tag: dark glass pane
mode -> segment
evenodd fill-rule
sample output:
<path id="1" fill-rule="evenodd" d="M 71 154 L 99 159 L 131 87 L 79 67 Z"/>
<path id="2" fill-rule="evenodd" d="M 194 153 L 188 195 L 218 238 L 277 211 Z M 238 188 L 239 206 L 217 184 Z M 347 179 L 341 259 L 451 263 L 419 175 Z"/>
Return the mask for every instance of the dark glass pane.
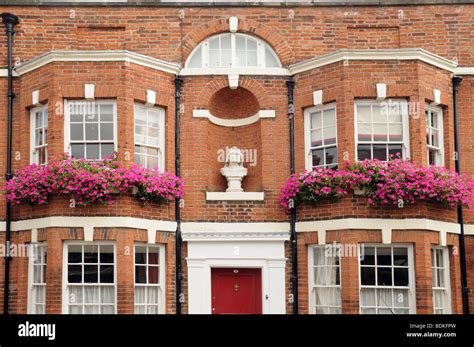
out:
<path id="1" fill-rule="evenodd" d="M 158 264 L 159 254 L 158 255 L 158 250 L 150 250 L 149 248 L 148 259 L 148 264 Z"/>
<path id="2" fill-rule="evenodd" d="M 80 246 L 69 246 L 68 249 L 68 262 L 71 263 L 78 263 L 82 262 L 82 247 Z"/>
<path id="3" fill-rule="evenodd" d="M 378 285 L 385 286 L 391 286 L 392 284 L 392 268 L 388 267 L 387 268 L 383 267 L 378 267 L 377 270 L 377 281 Z"/>
<path id="4" fill-rule="evenodd" d="M 114 257 L 113 246 L 111 245 L 103 245 L 101 246 L 100 247 L 100 262 L 103 263 L 113 263 L 114 261 Z"/>
<path id="5" fill-rule="evenodd" d="M 336 285 L 340 285 L 340 269 L 338 266 L 336 269 Z"/>
<path id="6" fill-rule="evenodd" d="M 378 247 L 377 250 L 377 265 L 391 265 L 391 248 L 387 247 Z"/>
<path id="7" fill-rule="evenodd" d="M 361 267 L 361 284 L 364 285 L 375 285 L 375 268 L 373 267 Z"/>
<path id="8" fill-rule="evenodd" d="M 69 265 L 68 268 L 68 282 L 71 283 L 81 283 L 82 281 L 82 266 L 80 265 Z"/>
<path id="9" fill-rule="evenodd" d="M 135 264 L 146 264 L 146 247 L 138 246 L 136 247 L 135 248 Z"/>
<path id="10" fill-rule="evenodd" d="M 371 159 L 371 145 L 358 145 L 358 160 L 361 161 L 365 160 L 366 159 Z"/>
<path id="11" fill-rule="evenodd" d="M 148 267 L 148 283 L 156 284 L 159 283 L 159 279 L 158 276 L 159 274 L 158 267 L 154 266 L 150 266 L 152 267 Z"/>
<path id="12" fill-rule="evenodd" d="M 114 281 L 114 266 L 112 265 L 101 265 L 100 268 L 100 282 L 103 283 L 113 283 Z"/>
<path id="13" fill-rule="evenodd" d="M 98 281 L 98 266 L 96 265 L 85 265 L 84 268 L 84 283 L 97 283 Z"/>
<path id="14" fill-rule="evenodd" d="M 322 149 L 318 149 L 316 150 L 312 150 L 313 166 L 317 166 L 322 165 L 324 164 L 323 160 L 324 150 Z"/>
<path id="15" fill-rule="evenodd" d="M 394 285 L 397 286 L 408 286 L 408 268 L 394 268 Z"/>
<path id="16" fill-rule="evenodd" d="M 99 154 L 99 144 L 86 144 L 87 152 L 86 158 L 89 159 L 100 159 Z"/>
<path id="17" fill-rule="evenodd" d="M 395 248 L 393 249 L 394 265 L 401 266 L 408 266 L 408 258 L 407 249 L 405 248 Z"/>
<path id="18" fill-rule="evenodd" d="M 136 266 L 135 269 L 135 283 L 146 283 L 146 267 L 144 266 Z"/>
<path id="19" fill-rule="evenodd" d="M 338 159 L 337 152 L 337 148 L 335 147 L 328 147 L 330 148 L 326 148 L 326 165 L 330 164 L 337 163 Z"/>
<path id="20" fill-rule="evenodd" d="M 84 263 L 97 263 L 98 261 L 98 247 L 95 245 L 86 245 L 88 246 L 84 246 Z"/>
<path id="21" fill-rule="evenodd" d="M 386 161 L 387 159 L 387 145 L 373 145 L 373 159 L 380 159 L 378 160 Z"/>
<path id="22" fill-rule="evenodd" d="M 389 145 L 388 152 L 389 150 L 389 156 L 392 156 L 392 158 L 401 158 L 402 154 L 402 145 Z"/>
<path id="23" fill-rule="evenodd" d="M 367 247 L 362 245 L 360 248 L 361 254 L 360 253 L 361 259 L 361 264 L 364 265 L 374 265 L 375 263 L 375 258 L 374 254 L 375 252 L 374 247 Z"/>

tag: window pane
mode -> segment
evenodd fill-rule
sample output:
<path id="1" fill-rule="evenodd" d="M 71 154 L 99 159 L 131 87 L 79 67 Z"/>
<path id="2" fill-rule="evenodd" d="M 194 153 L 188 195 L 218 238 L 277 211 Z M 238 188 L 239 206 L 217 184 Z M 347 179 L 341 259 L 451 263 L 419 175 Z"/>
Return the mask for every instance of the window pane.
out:
<path id="1" fill-rule="evenodd" d="M 247 54 L 247 66 L 253 67 L 251 66 L 257 66 L 257 52 L 256 50 L 254 51 L 248 51 Z"/>
<path id="2" fill-rule="evenodd" d="M 371 145 L 358 145 L 358 160 L 361 161 L 362 161 L 366 159 L 371 159 Z"/>
<path id="3" fill-rule="evenodd" d="M 71 124 L 71 140 L 74 141 L 81 141 L 84 139 L 83 130 L 83 125 L 81 124 Z"/>
<path id="4" fill-rule="evenodd" d="M 152 266 L 148 267 L 148 283 L 154 284 L 158 284 L 159 282 L 159 268 L 156 266 Z"/>
<path id="5" fill-rule="evenodd" d="M 310 114 L 311 125 L 311 129 L 319 128 L 323 127 L 322 126 L 321 112 L 315 112 Z"/>
<path id="6" fill-rule="evenodd" d="M 375 265 L 375 248 L 362 245 L 361 248 L 361 265 Z"/>
<path id="7" fill-rule="evenodd" d="M 97 286 L 85 286 L 84 289 L 84 295 L 85 303 L 99 303 L 99 287 Z"/>
<path id="8" fill-rule="evenodd" d="M 357 105 L 357 121 L 360 122 L 366 123 L 370 123 L 372 122 L 371 115 L 371 109 L 370 105 Z"/>
<path id="9" fill-rule="evenodd" d="M 361 284 L 364 285 L 375 285 L 375 268 L 373 267 L 361 267 Z"/>
<path id="10" fill-rule="evenodd" d="M 189 59 L 188 67 L 193 68 L 197 68 L 202 67 L 202 47 L 199 47 L 193 54 L 190 60 Z"/>
<path id="11" fill-rule="evenodd" d="M 336 127 L 332 126 L 333 127 L 325 128 L 324 129 L 324 139 L 325 137 L 324 143 L 325 145 L 334 144 L 336 143 Z"/>
<path id="12" fill-rule="evenodd" d="M 159 253 L 158 249 L 150 249 L 149 247 L 148 260 L 148 264 L 158 264 L 159 257 Z"/>
<path id="13" fill-rule="evenodd" d="M 394 306 L 397 307 L 409 307 L 409 294 L 408 289 L 393 289 L 394 301 Z"/>
<path id="14" fill-rule="evenodd" d="M 372 128 L 371 124 L 367 123 L 358 123 L 358 141 L 372 141 Z"/>
<path id="15" fill-rule="evenodd" d="M 138 264 L 146 264 L 146 247 L 144 246 L 136 246 L 135 249 L 135 263 Z"/>
<path id="16" fill-rule="evenodd" d="M 330 147 L 326 148 L 326 160 L 325 164 L 327 165 L 332 164 L 336 164 L 338 163 L 337 148 L 335 147 Z"/>
<path id="17" fill-rule="evenodd" d="M 380 286 L 391 286 L 393 285 L 392 280 L 392 268 L 388 267 L 377 267 L 377 284 Z"/>
<path id="18" fill-rule="evenodd" d="M 323 160 L 324 150 L 322 149 L 318 149 L 316 150 L 312 150 L 312 154 L 313 166 L 325 165 L 324 164 Z"/>
<path id="19" fill-rule="evenodd" d="M 85 146 L 82 144 L 71 144 L 71 153 L 72 157 L 77 158 L 75 159 L 80 159 L 85 157 Z"/>
<path id="20" fill-rule="evenodd" d="M 87 245 L 85 246 L 84 247 L 84 263 L 97 263 L 98 261 L 98 246 L 96 245 Z"/>
<path id="21" fill-rule="evenodd" d="M 335 114 L 335 109 L 328 109 L 323 112 L 323 121 L 324 127 L 334 126 L 336 125 Z"/>
<path id="22" fill-rule="evenodd" d="M 100 262 L 103 263 L 113 263 L 114 261 L 114 255 L 113 246 L 111 245 L 101 245 L 100 248 Z"/>
<path id="23" fill-rule="evenodd" d="M 106 121 L 111 122 L 113 121 L 113 105 L 111 104 L 103 104 L 101 105 L 100 106 L 100 121 L 102 122 Z"/>
<path id="24" fill-rule="evenodd" d="M 394 285 L 397 286 L 408 286 L 409 281 L 408 278 L 408 268 L 394 268 Z"/>
<path id="25" fill-rule="evenodd" d="M 407 248 L 393 248 L 393 251 L 394 265 L 399 266 L 408 266 L 408 259 Z"/>
<path id="26" fill-rule="evenodd" d="M 376 306 L 376 299 L 375 301 L 376 293 L 376 289 L 368 288 L 362 288 L 361 291 L 360 300 L 361 298 L 361 306 Z"/>
<path id="27" fill-rule="evenodd" d="M 100 132 L 100 136 L 101 140 L 113 140 L 113 124 L 111 123 L 107 123 L 105 124 L 101 124 Z"/>
<path id="28" fill-rule="evenodd" d="M 113 283 L 114 281 L 114 266 L 112 265 L 100 265 L 100 282 L 103 283 Z"/>
<path id="29" fill-rule="evenodd" d="M 377 265 L 391 265 L 392 261 L 391 260 L 391 248 L 387 247 L 377 247 Z"/>
<path id="30" fill-rule="evenodd" d="M 84 265 L 84 283 L 97 283 L 98 281 L 98 266 L 96 265 Z"/>
<path id="31" fill-rule="evenodd" d="M 386 161 L 387 159 L 387 145 L 373 145 L 373 159 L 377 159 L 382 161 Z"/>
<path id="32" fill-rule="evenodd" d="M 82 266 L 80 265 L 68 265 L 68 282 L 71 283 L 81 283 L 82 281 Z"/>
<path id="33" fill-rule="evenodd" d="M 99 144 L 87 144 L 86 147 L 86 158 L 89 159 L 100 159 L 99 150 Z"/>
<path id="34" fill-rule="evenodd" d="M 311 133 L 311 146 L 313 147 L 317 147 L 322 145 L 322 130 L 320 129 L 316 130 L 312 130 Z"/>
<path id="35" fill-rule="evenodd" d="M 82 262 L 82 247 L 78 245 L 72 245 L 68 246 L 68 262 L 71 263 L 78 263 Z"/>
<path id="36" fill-rule="evenodd" d="M 222 67 L 231 67 L 232 65 L 232 55 L 231 50 L 225 50 L 221 51 L 221 61 Z"/>
<path id="37" fill-rule="evenodd" d="M 85 132 L 86 140 L 98 140 L 98 124 L 96 123 L 87 123 L 85 124 L 85 128 L 86 134 Z"/>
<path id="38" fill-rule="evenodd" d="M 265 47 L 265 66 L 268 67 L 278 67 L 279 65 L 278 61 L 274 55 L 268 47 Z"/>
<path id="39" fill-rule="evenodd" d="M 399 142 L 403 141 L 402 125 L 400 124 L 390 124 L 389 127 L 389 141 L 394 141 Z"/>
<path id="40" fill-rule="evenodd" d="M 135 266 L 135 283 L 147 283 L 146 280 L 146 266 Z"/>
<path id="41" fill-rule="evenodd" d="M 71 304 L 82 304 L 83 302 L 83 287 L 81 286 L 70 286 L 69 290 L 68 301 Z"/>
<path id="42" fill-rule="evenodd" d="M 101 147 L 101 154 L 102 152 L 101 158 L 104 158 L 113 156 L 114 150 L 114 144 L 102 144 Z"/>
<path id="43" fill-rule="evenodd" d="M 399 145 L 388 145 L 389 156 L 393 157 L 394 158 L 401 158 L 402 154 L 402 146 L 401 144 Z"/>
<path id="44" fill-rule="evenodd" d="M 388 129 L 386 123 L 374 123 L 373 126 L 373 141 L 382 141 L 386 142 L 387 140 Z"/>
<path id="45" fill-rule="evenodd" d="M 387 107 L 383 107 L 383 105 L 381 104 L 373 104 L 372 107 L 372 121 L 375 123 L 386 123 L 388 118 L 388 115 L 390 112 Z"/>

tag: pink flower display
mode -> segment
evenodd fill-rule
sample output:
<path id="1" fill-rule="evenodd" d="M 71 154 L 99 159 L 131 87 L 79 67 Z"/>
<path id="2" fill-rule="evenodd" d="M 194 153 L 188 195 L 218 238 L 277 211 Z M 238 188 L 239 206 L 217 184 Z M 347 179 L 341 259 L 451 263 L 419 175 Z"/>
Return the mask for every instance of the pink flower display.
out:
<path id="1" fill-rule="evenodd" d="M 325 200 L 334 200 L 339 199 L 355 189 L 360 190 L 368 199 L 369 204 L 376 205 L 391 205 L 402 207 L 406 204 L 414 204 L 421 201 L 438 203 L 448 207 L 462 206 L 469 207 L 472 202 L 472 192 L 474 184 L 471 180 L 448 169 L 436 166 L 418 166 L 408 160 L 396 158 L 386 162 L 377 160 L 367 160 L 352 164 L 346 162 L 341 170 L 317 169 L 311 172 L 304 172 L 297 176 L 291 176 L 281 190 L 280 201 L 281 206 L 285 208 L 291 208 L 293 204 L 302 203 L 314 203 Z"/>
<path id="2" fill-rule="evenodd" d="M 67 196 L 74 200 L 76 205 L 88 205 L 94 203 L 109 204 L 113 202 L 114 194 L 121 193 L 131 194 L 144 203 L 169 201 L 182 198 L 184 194 L 184 185 L 182 179 L 167 172 L 161 172 L 157 169 L 150 170 L 134 164 L 131 168 L 122 168 L 114 158 L 95 161 L 88 161 L 84 159 L 75 160 L 66 154 L 56 159 L 52 159 L 45 167 L 35 164 L 27 166 L 19 170 L 16 174 L 5 186 L 8 200 L 15 205 L 26 203 L 32 205 L 40 205 L 47 204 L 50 197 L 54 195 L 60 195 Z"/>

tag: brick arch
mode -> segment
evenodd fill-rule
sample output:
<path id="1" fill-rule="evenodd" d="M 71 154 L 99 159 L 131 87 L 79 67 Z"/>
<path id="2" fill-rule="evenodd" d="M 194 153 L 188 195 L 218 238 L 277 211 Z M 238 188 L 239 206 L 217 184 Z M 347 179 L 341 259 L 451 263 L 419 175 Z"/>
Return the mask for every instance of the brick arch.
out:
<path id="1" fill-rule="evenodd" d="M 201 92 L 195 97 L 194 102 L 195 107 L 207 109 L 210 101 L 213 95 L 218 91 L 224 88 L 228 87 L 228 83 L 227 76 L 220 76 L 222 77 L 217 77 L 205 84 L 201 90 Z M 266 90 L 260 83 L 253 79 L 245 76 L 240 76 L 239 81 L 239 87 L 246 89 L 255 95 L 257 99 L 261 109 L 272 109 L 273 106 Z"/>
<path id="2" fill-rule="evenodd" d="M 285 38 L 278 33 L 278 31 L 264 24 L 256 22 L 256 21 L 239 18 L 238 32 L 255 36 L 267 42 L 272 48 L 275 51 L 283 66 L 290 64 L 294 61 L 293 51 L 288 44 Z M 187 59 L 195 47 L 196 47 L 204 40 L 209 37 L 220 33 L 229 32 L 229 26 L 227 18 L 212 21 L 193 30 L 184 37 L 182 41 L 183 57 L 183 64 Z M 177 56 L 180 56 L 181 47 L 178 47 Z"/>

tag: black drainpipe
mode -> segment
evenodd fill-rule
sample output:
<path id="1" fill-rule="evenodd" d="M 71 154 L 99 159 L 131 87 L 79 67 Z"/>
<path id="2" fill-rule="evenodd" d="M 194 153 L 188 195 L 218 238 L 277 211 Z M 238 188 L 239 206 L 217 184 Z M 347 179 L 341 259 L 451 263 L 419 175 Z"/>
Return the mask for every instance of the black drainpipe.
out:
<path id="1" fill-rule="evenodd" d="M 298 275 L 297 252 L 296 218 L 296 209 L 293 203 L 290 212 L 290 240 L 291 246 L 292 268 L 291 274 L 292 292 L 292 304 L 293 314 L 298 314 Z M 294 132 L 294 89 L 295 83 L 293 79 L 286 81 L 288 101 L 288 113 L 290 124 L 290 174 L 295 174 L 295 169 Z"/>
<path id="2" fill-rule="evenodd" d="M 459 244 L 460 252 L 461 285 L 462 292 L 463 314 L 470 314 L 469 301 L 469 290 L 467 282 L 467 278 L 465 245 L 463 211 L 462 206 L 457 206 L 457 219 L 460 226 Z M 453 102 L 454 124 L 454 139 L 455 161 L 455 171 L 460 175 L 460 159 L 458 113 L 458 92 L 462 77 L 456 76 L 452 78 L 453 90 Z"/>
<path id="3" fill-rule="evenodd" d="M 181 250 L 182 246 L 181 229 L 180 200 L 176 200 L 175 205 L 175 215 L 177 226 L 176 225 L 175 242 L 175 255 L 176 271 L 175 275 L 176 289 L 176 314 L 181 315 L 181 290 L 182 277 Z M 182 78 L 176 77 L 174 82 L 175 86 L 175 172 L 176 176 L 180 177 L 180 116 L 181 94 Z"/>
<path id="4" fill-rule="evenodd" d="M 12 178 L 12 172 L 11 163 L 12 155 L 11 151 L 12 145 L 12 123 L 13 101 L 15 96 L 13 92 L 12 80 L 13 76 L 12 49 L 14 30 L 14 26 L 19 23 L 18 17 L 9 13 L 2 13 L 2 21 L 5 25 L 7 34 L 8 74 L 8 114 L 7 137 L 7 150 L 6 173 L 5 177 L 7 182 Z M 9 288 L 10 266 L 10 262 L 11 258 L 10 253 L 11 229 L 11 205 L 7 200 L 6 205 L 6 213 L 5 244 L 6 254 L 5 252 L 4 291 L 4 298 L 3 313 L 8 316 L 9 313 Z"/>

